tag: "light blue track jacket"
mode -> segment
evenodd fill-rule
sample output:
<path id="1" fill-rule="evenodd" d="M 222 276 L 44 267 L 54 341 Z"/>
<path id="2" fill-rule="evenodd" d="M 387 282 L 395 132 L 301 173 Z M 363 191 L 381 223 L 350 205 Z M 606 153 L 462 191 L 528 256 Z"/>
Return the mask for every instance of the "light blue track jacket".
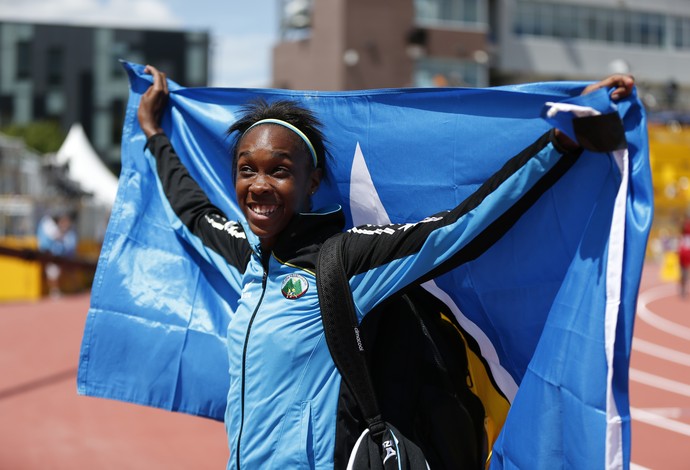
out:
<path id="1" fill-rule="evenodd" d="M 342 262 L 349 280 L 357 313 L 360 319 L 383 300 L 409 285 L 431 278 L 478 256 L 494 243 L 575 161 L 580 152 L 563 153 L 554 148 L 553 133 L 547 133 L 510 161 L 472 195 L 452 210 L 430 217 L 416 224 L 355 227 L 343 233 L 344 219 L 341 209 L 297 215 L 282 233 L 272 253 L 262 254 L 258 246 L 251 246 L 242 223 L 228 220 L 207 198 L 180 162 L 166 137 L 161 134 L 151 137 L 147 145 L 155 157 L 161 185 L 176 220 L 170 220 L 198 247 L 199 252 L 241 286 L 241 299 L 230 321 L 227 334 L 230 382 L 225 420 L 230 451 L 228 469 L 334 469 L 334 450 L 337 444 L 336 426 L 341 377 L 334 364 L 325 341 L 316 287 L 315 266 L 320 247 L 328 237 L 339 236 L 343 255 Z"/>

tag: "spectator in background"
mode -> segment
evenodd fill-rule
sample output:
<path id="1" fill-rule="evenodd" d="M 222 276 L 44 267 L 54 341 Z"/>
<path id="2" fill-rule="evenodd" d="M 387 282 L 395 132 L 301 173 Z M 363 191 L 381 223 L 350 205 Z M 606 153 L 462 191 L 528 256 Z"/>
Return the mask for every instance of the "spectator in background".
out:
<path id="1" fill-rule="evenodd" d="M 77 237 L 73 227 L 73 221 L 71 216 L 65 212 L 54 217 L 47 215 L 43 217 L 39 223 L 37 236 L 39 250 L 49 253 L 55 256 L 68 257 L 73 257 L 76 251 Z M 51 297 L 57 297 L 61 295 L 60 285 L 60 281 L 63 269 L 60 265 L 52 261 L 45 263 L 45 270 L 48 287 L 48 292 Z"/>
<path id="2" fill-rule="evenodd" d="M 683 224 L 681 234 L 678 243 L 678 252 L 680 271 L 680 293 L 681 297 L 685 298 L 687 294 L 687 290 L 688 278 L 690 274 L 690 219 L 686 219 Z"/>

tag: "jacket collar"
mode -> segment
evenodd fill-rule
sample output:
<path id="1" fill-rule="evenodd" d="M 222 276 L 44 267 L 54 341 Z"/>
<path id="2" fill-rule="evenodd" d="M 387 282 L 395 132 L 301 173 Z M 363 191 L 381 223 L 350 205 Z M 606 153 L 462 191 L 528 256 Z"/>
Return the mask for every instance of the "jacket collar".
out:
<path id="1" fill-rule="evenodd" d="M 317 211 L 296 214 L 281 234 L 273 248 L 273 256 L 283 263 L 290 263 L 306 269 L 312 269 L 315 262 L 313 255 L 324 241 L 335 234 L 342 232 L 345 226 L 345 217 L 341 206 L 337 205 L 324 208 Z M 255 251 L 260 254 L 259 246 L 255 246 Z"/>

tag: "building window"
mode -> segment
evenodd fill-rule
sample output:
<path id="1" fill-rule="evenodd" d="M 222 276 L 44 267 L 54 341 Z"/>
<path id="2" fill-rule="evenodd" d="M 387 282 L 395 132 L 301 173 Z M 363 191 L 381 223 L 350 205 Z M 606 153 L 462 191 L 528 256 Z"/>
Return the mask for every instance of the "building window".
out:
<path id="1" fill-rule="evenodd" d="M 626 11 L 626 12 L 604 7 L 589 7 L 544 1 L 518 0 L 513 30 L 517 36 L 539 36 L 596 41 L 602 42 L 658 48 L 664 47 L 667 34 L 665 15 L 644 12 Z M 674 35 L 678 38 L 678 25 Z"/>
<path id="2" fill-rule="evenodd" d="M 677 48 L 682 49 L 686 49 L 690 48 L 690 18 L 674 18 L 674 36 L 673 45 Z"/>
<path id="3" fill-rule="evenodd" d="M 476 62 L 451 59 L 425 58 L 417 61 L 415 66 L 414 81 L 414 86 L 419 87 L 482 87 L 487 86 L 486 73 L 485 68 Z"/>
<path id="4" fill-rule="evenodd" d="M 0 127 L 9 125 L 9 123 L 13 121 L 14 107 L 14 100 L 12 95 L 7 94 L 5 95 L 0 95 Z"/>
<path id="5" fill-rule="evenodd" d="M 20 41 L 16 43 L 17 60 L 16 65 L 17 65 L 16 69 L 17 79 L 28 79 L 31 75 L 32 49 L 30 41 Z"/>
<path id="6" fill-rule="evenodd" d="M 206 59 L 207 55 L 208 45 L 205 35 L 200 33 L 187 33 L 185 69 L 185 75 L 188 86 L 198 87 L 206 85 L 208 76 Z"/>
<path id="7" fill-rule="evenodd" d="M 454 22 L 476 24 L 482 24 L 486 23 L 482 7 L 483 3 L 482 0 L 414 0 L 417 20 L 421 22 Z"/>
<path id="8" fill-rule="evenodd" d="M 63 61 L 64 53 L 62 48 L 56 47 L 50 47 L 47 52 L 47 84 L 54 86 L 58 86 L 62 84 L 63 80 L 63 74 L 64 66 Z"/>
<path id="9" fill-rule="evenodd" d="M 665 20 L 662 15 L 654 14 L 648 15 L 640 15 L 641 22 L 640 23 L 640 44 L 646 44 L 659 47 L 664 46 L 665 32 Z"/>
<path id="10" fill-rule="evenodd" d="M 111 124 L 111 136 L 110 134 L 111 143 L 121 142 L 123 125 L 125 115 L 126 105 L 125 101 L 121 99 L 113 99 L 110 104 L 110 114 L 112 119 Z"/>
<path id="11" fill-rule="evenodd" d="M 124 76 L 124 70 L 120 62 L 120 61 L 128 57 L 130 50 L 127 44 L 123 42 L 113 42 L 111 45 L 111 51 L 110 49 L 111 57 L 110 63 L 111 67 L 110 72 L 112 78 L 119 78 Z"/>

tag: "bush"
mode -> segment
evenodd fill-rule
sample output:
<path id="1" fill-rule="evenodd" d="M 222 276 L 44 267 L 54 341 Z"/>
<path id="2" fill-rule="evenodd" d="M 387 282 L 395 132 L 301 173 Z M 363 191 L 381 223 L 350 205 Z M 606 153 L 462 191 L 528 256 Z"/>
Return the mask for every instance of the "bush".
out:
<path id="1" fill-rule="evenodd" d="M 56 152 L 62 144 L 67 134 L 62 129 L 57 121 L 46 120 L 34 122 L 26 125 L 18 125 L 14 124 L 6 127 L 0 130 L 1 132 L 11 136 L 22 138 L 27 146 L 40 153 L 47 153 Z"/>

